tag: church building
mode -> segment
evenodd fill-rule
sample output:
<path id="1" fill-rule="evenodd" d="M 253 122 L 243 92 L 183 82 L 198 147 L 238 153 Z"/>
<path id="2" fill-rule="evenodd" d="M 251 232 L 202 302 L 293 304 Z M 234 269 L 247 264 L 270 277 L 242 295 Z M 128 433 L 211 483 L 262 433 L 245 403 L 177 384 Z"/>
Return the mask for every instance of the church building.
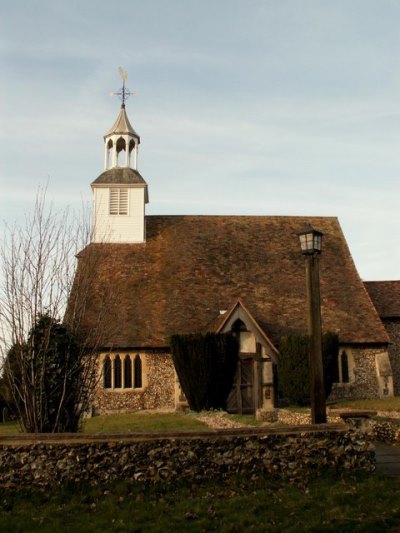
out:
<path id="1" fill-rule="evenodd" d="M 337 333 L 340 341 L 338 364 L 339 382 L 334 385 L 330 398 L 375 398 L 393 395 L 393 377 L 388 352 L 389 336 L 356 269 L 338 220 L 334 217 L 274 216 L 180 216 L 146 215 L 146 205 L 149 201 L 148 186 L 138 169 L 139 136 L 128 119 L 124 98 L 117 120 L 104 137 L 104 171 L 91 184 L 93 195 L 93 241 L 79 253 L 76 280 L 90 270 L 90 282 L 82 312 L 83 327 L 89 332 L 99 328 L 99 316 L 105 317 L 100 343 L 97 347 L 100 380 L 92 406 L 98 412 L 162 408 L 178 408 L 184 400 L 174 369 L 168 341 L 173 334 L 235 331 L 240 341 L 239 363 L 228 403 L 230 412 L 251 413 L 272 408 L 276 399 L 276 368 L 279 364 L 279 342 L 282 335 L 306 333 L 308 315 L 304 257 L 301 253 L 297 234 L 309 223 L 323 234 L 323 249 L 320 259 L 321 307 L 323 330 Z M 76 283 L 71 298 L 83 296 Z"/>

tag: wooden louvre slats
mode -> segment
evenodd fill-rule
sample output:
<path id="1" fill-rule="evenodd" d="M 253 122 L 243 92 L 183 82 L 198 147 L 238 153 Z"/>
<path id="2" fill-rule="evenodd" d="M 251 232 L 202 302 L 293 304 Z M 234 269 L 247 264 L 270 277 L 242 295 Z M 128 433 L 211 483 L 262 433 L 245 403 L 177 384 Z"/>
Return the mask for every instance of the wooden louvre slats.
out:
<path id="1" fill-rule="evenodd" d="M 109 211 L 110 215 L 128 215 L 128 188 L 110 188 L 109 205 Z"/>

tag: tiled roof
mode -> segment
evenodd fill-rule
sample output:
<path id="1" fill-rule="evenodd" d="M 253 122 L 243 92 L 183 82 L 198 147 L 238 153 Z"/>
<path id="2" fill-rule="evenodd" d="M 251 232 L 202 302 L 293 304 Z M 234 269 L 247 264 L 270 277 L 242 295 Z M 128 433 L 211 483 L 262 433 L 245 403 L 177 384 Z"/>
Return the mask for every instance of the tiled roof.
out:
<path id="1" fill-rule="evenodd" d="M 387 343 L 388 337 L 355 267 L 337 219 L 324 217 L 224 216 L 148 216 L 146 220 L 147 241 L 143 244 L 90 244 L 80 255 L 78 270 L 83 268 L 85 258 L 94 250 L 97 257 L 93 268 L 92 297 L 86 317 L 86 324 L 90 325 L 99 312 L 101 290 L 109 283 L 116 301 L 108 310 L 114 333 L 104 342 L 105 346 L 124 347 L 155 347 L 168 346 L 171 334 L 202 332 L 215 329 L 221 310 L 227 310 L 240 298 L 269 338 L 276 344 L 283 334 L 307 331 L 307 311 L 305 277 L 305 260 L 301 253 L 297 234 L 308 222 L 324 233 L 323 250 L 320 261 L 323 329 L 338 332 L 341 342 L 360 343 Z"/>
<path id="2" fill-rule="evenodd" d="M 101 184 L 116 184 L 120 185 L 139 184 L 146 184 L 146 182 L 139 172 L 131 168 L 125 167 L 114 167 L 100 174 L 98 178 L 92 182 L 92 186 L 94 184 L 98 185 Z"/>
<path id="3" fill-rule="evenodd" d="M 365 282 L 365 285 L 373 303 L 374 303 L 378 313 L 381 318 L 400 318 L 400 280 L 396 280 L 394 281 L 373 281 Z"/>

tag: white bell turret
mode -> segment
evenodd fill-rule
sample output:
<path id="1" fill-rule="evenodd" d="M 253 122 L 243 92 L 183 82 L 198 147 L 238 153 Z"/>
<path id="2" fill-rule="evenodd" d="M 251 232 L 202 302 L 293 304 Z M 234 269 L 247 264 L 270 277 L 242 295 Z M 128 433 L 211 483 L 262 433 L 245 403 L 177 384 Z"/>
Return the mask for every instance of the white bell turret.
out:
<path id="1" fill-rule="evenodd" d="M 126 113 L 125 102 L 130 93 L 125 87 L 126 73 L 120 68 L 120 73 L 123 80 L 123 86 L 117 94 L 121 97 L 122 103 L 118 117 L 111 129 L 104 135 L 105 159 L 104 171 L 91 185 L 94 197 L 94 213 L 93 242 L 116 243 L 141 243 L 145 241 L 145 205 L 148 201 L 147 183 L 140 174 L 137 169 L 139 137 L 132 126 Z"/>
<path id="2" fill-rule="evenodd" d="M 119 168 L 123 167 L 137 169 L 138 150 L 138 146 L 140 142 L 140 138 L 131 125 L 127 116 L 125 108 L 125 104 L 122 104 L 120 112 L 115 123 L 104 137 L 105 145 L 105 170 L 112 168 Z"/>

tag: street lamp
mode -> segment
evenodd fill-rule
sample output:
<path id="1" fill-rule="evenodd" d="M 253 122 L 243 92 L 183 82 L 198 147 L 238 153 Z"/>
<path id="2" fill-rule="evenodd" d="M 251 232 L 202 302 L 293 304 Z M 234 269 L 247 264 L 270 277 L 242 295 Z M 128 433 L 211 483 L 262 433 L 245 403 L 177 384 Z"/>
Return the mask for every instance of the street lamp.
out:
<path id="1" fill-rule="evenodd" d="M 310 224 L 304 230 L 298 233 L 302 252 L 306 257 L 306 267 L 307 293 L 309 313 L 308 322 L 308 329 L 310 340 L 310 365 L 311 381 L 310 385 L 311 393 L 311 407 L 312 423 L 316 424 L 327 423 L 323 373 L 322 350 L 321 312 L 320 295 L 319 270 L 319 256 L 322 250 L 322 239 L 323 233 L 314 229 Z"/>

